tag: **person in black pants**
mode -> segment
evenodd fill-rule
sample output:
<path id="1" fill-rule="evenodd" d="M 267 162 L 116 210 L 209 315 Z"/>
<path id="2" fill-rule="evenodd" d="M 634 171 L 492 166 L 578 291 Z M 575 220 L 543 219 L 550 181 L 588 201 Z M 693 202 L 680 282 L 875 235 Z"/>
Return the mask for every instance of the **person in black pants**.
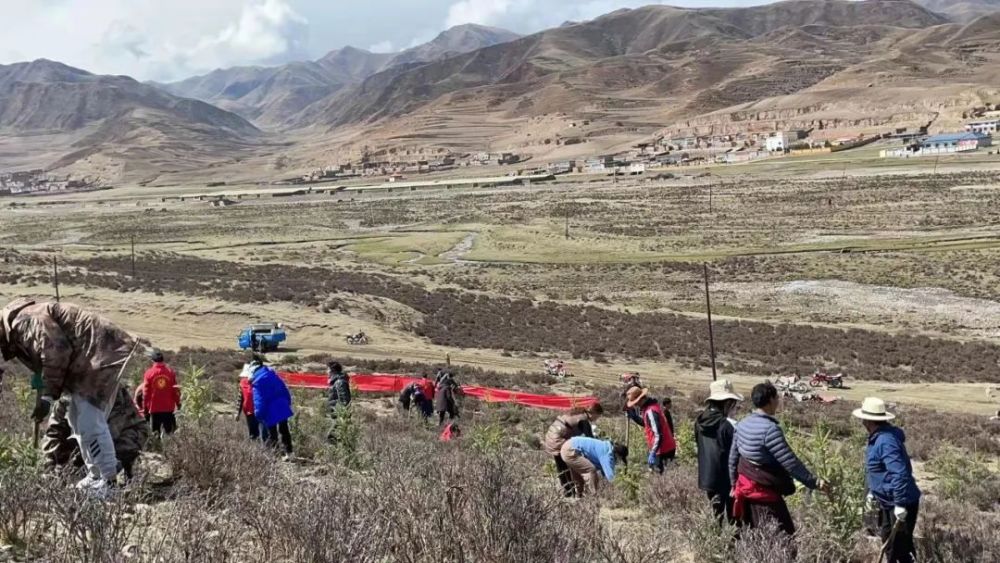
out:
<path id="1" fill-rule="evenodd" d="M 263 428 L 262 438 L 268 447 L 278 448 L 279 436 L 282 447 L 287 455 L 293 454 L 292 439 L 288 422 L 284 421 L 274 426 Z"/>
<path id="2" fill-rule="evenodd" d="M 915 559 L 913 536 L 917 520 L 921 492 L 913 475 L 912 464 L 905 445 L 904 431 L 890 423 L 896 416 L 887 411 L 884 400 L 874 397 L 864 398 L 861 408 L 852 411 L 853 416 L 859 419 L 869 434 L 865 460 L 866 480 L 869 491 L 867 498 L 868 507 L 879 510 L 879 524 L 882 541 L 887 544 L 885 554 L 887 563 L 912 563 Z"/>
<path id="3" fill-rule="evenodd" d="M 727 379 L 721 379 L 710 384 L 710 395 L 706 401 L 706 408 L 697 418 L 695 425 L 695 438 L 697 451 L 699 488 L 707 494 L 713 512 L 720 524 L 725 521 L 734 525 L 738 524 L 733 514 L 733 499 L 730 494 L 733 485 L 730 481 L 728 461 L 735 431 L 736 422 L 732 417 L 740 403 L 744 400 L 743 396 L 735 393 L 731 384 Z"/>

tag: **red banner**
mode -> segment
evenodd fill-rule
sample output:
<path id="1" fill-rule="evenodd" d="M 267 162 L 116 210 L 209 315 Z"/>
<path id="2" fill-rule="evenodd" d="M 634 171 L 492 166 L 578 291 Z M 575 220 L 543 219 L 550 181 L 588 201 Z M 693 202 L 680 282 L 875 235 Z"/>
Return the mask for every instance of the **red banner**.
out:
<path id="1" fill-rule="evenodd" d="M 595 397 L 577 396 L 542 395 L 469 385 L 461 386 L 463 394 L 488 402 L 500 402 L 517 404 L 528 407 L 558 410 L 566 410 L 576 407 L 587 407 L 598 402 Z M 352 374 L 350 378 L 352 387 L 361 392 L 382 393 L 398 393 L 411 382 L 420 381 L 420 378 L 403 375 L 389 374 Z M 328 376 L 319 374 L 279 372 L 280 377 L 291 387 L 318 389 L 326 389 L 328 385 Z"/>

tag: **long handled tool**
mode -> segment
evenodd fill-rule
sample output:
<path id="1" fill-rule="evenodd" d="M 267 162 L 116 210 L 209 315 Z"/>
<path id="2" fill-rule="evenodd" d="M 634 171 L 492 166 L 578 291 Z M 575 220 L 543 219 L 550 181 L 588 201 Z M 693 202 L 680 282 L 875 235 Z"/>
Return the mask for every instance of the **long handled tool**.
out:
<path id="1" fill-rule="evenodd" d="M 886 541 L 882 546 L 878 560 L 878 563 L 882 563 L 885 559 L 889 549 L 894 542 L 896 537 L 905 525 L 905 521 L 897 519 L 893 526 L 889 535 Z"/>

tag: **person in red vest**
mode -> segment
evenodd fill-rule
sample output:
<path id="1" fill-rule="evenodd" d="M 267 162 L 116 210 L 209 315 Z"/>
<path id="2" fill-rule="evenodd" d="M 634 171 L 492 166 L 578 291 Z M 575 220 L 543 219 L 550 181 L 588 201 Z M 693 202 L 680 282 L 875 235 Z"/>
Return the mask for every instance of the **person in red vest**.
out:
<path id="1" fill-rule="evenodd" d="M 648 396 L 648 388 L 633 387 L 627 390 L 626 407 L 630 409 L 635 409 L 640 413 L 642 425 L 645 430 L 646 441 L 649 448 L 649 452 L 647 460 L 650 470 L 663 474 L 666 462 L 675 458 L 676 444 L 674 437 L 659 402 L 655 398 Z"/>
<path id="2" fill-rule="evenodd" d="M 240 394 L 237 409 L 236 419 L 238 420 L 241 414 L 245 417 L 249 436 L 251 440 L 260 440 L 260 425 L 256 418 L 254 407 L 252 386 L 250 382 L 251 372 L 249 364 L 246 364 L 241 372 L 239 385 L 240 389 Z"/>
<path id="3" fill-rule="evenodd" d="M 165 363 L 162 351 L 154 349 L 148 354 L 153 364 L 144 374 L 142 386 L 142 410 L 145 417 L 150 422 L 153 434 L 161 438 L 163 434 L 172 434 L 177 428 L 175 413 L 181 406 L 181 395 L 177 382 L 176 373 Z"/>

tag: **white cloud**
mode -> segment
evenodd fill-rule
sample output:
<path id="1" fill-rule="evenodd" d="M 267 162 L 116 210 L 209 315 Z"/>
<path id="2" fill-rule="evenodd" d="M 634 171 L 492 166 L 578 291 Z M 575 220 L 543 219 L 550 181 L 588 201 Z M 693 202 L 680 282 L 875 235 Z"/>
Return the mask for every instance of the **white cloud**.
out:
<path id="1" fill-rule="evenodd" d="M 368 50 L 374 53 L 392 53 L 396 51 L 392 42 L 388 40 L 385 40 L 374 44 L 369 47 Z"/>
<path id="2" fill-rule="evenodd" d="M 446 22 L 447 27 L 470 23 L 488 25 L 493 23 L 507 14 L 514 8 L 516 4 L 520 4 L 524 7 L 529 7 L 533 2 L 529 2 L 514 0 L 462 0 L 450 6 Z"/>
<path id="3" fill-rule="evenodd" d="M 310 58 L 307 47 L 309 22 L 292 7 L 292 0 L 174 0 L 170 3 L 154 0 L 4 0 L 4 19 L 9 22 L 17 18 L 22 25 L 11 27 L 0 40 L 0 63 L 42 57 L 58 60 L 99 73 L 128 74 L 139 79 L 171 80 L 221 67 L 245 64 L 267 64 Z M 29 51 L 25 45 L 32 45 L 28 57 L 14 57 L 14 51 Z"/>

